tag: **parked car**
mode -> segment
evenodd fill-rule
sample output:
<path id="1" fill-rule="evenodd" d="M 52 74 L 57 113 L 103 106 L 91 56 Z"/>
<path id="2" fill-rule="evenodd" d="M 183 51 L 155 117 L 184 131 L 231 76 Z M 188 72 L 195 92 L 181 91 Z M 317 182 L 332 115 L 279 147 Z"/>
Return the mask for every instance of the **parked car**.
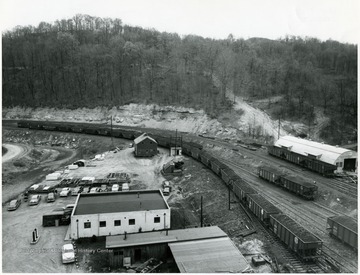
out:
<path id="1" fill-rule="evenodd" d="M 78 187 L 80 186 L 73 188 L 71 192 L 72 197 L 73 196 L 76 196 L 83 191 L 83 187 Z"/>
<path id="2" fill-rule="evenodd" d="M 169 187 L 165 187 L 163 190 L 163 194 L 164 196 L 168 196 L 170 193 L 170 188 Z"/>
<path id="3" fill-rule="evenodd" d="M 164 188 L 168 187 L 170 192 L 171 190 L 170 182 L 168 180 L 164 180 L 166 181 L 163 181 L 163 188 Z"/>
<path id="4" fill-rule="evenodd" d="M 30 201 L 29 200 L 29 205 L 36 205 L 40 202 L 41 198 L 41 196 L 39 195 L 32 195 Z"/>
<path id="5" fill-rule="evenodd" d="M 94 188 L 91 188 L 90 193 L 96 193 L 100 191 L 100 188 L 96 187 L 92 187 Z"/>
<path id="6" fill-rule="evenodd" d="M 120 188 L 119 184 L 113 184 L 112 189 L 111 191 L 115 192 L 119 191 L 119 187 Z"/>
<path id="7" fill-rule="evenodd" d="M 60 193 L 60 197 L 67 197 L 70 193 L 71 191 L 69 187 L 66 187 L 62 189 Z"/>
<path id="8" fill-rule="evenodd" d="M 107 185 L 101 185 L 100 190 L 100 192 L 106 192 L 107 190 Z"/>
<path id="9" fill-rule="evenodd" d="M 89 193 L 90 189 L 89 187 L 84 187 L 83 191 L 81 192 L 84 193 Z"/>
<path id="10" fill-rule="evenodd" d="M 10 211 L 16 210 L 20 205 L 21 204 L 21 200 L 19 199 L 15 199 L 10 202 L 8 207 L 7 210 Z"/>
<path id="11" fill-rule="evenodd" d="M 54 202 L 55 200 L 55 194 L 53 193 L 49 193 L 47 196 L 47 202 L 49 203 L 50 202 Z"/>
<path id="12" fill-rule="evenodd" d="M 122 186 L 122 191 L 126 192 L 130 190 L 129 185 L 127 183 L 123 183 Z"/>
<path id="13" fill-rule="evenodd" d="M 62 248 L 62 262 L 65 263 L 70 263 L 75 262 L 75 252 L 74 248 L 72 244 L 64 244 Z"/>

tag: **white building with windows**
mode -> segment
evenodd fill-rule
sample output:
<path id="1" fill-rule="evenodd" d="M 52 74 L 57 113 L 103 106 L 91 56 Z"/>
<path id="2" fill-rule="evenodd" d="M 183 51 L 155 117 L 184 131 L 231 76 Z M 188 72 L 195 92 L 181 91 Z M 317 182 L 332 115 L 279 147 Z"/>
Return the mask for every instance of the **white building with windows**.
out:
<path id="1" fill-rule="evenodd" d="M 74 239 L 96 236 L 105 236 L 139 232 L 152 231 L 170 229 L 170 209 L 160 190 L 138 190 L 140 191 L 118 192 L 110 192 L 86 194 L 79 194 L 77 198 L 75 206 L 71 216 L 71 238 Z"/>

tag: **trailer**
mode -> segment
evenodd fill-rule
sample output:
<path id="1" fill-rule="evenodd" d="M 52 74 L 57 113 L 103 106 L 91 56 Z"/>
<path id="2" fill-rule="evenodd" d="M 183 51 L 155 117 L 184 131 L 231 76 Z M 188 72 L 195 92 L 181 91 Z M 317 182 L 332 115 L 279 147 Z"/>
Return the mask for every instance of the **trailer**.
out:
<path id="1" fill-rule="evenodd" d="M 329 228 L 327 228 L 329 231 L 330 236 L 332 236 L 338 239 L 344 243 L 350 246 L 355 250 L 357 251 L 358 247 L 357 221 L 347 216 L 334 216 L 328 218 L 327 221 Z"/>

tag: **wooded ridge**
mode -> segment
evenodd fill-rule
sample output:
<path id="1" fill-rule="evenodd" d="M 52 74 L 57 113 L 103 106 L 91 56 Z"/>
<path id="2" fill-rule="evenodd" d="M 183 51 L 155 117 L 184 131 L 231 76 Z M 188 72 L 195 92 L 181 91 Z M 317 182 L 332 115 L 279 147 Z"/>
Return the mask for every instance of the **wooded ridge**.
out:
<path id="1" fill-rule="evenodd" d="M 331 119 L 331 126 L 324 135 L 336 135 L 340 132 L 347 132 L 346 139 L 353 139 L 357 128 L 357 45 L 345 44 L 330 40 L 322 42 L 315 38 L 303 38 L 291 36 L 276 40 L 257 38 L 245 39 L 236 39 L 230 34 L 227 39 L 217 40 L 191 35 L 181 37 L 174 33 L 159 32 L 153 29 L 124 25 L 120 19 L 100 18 L 87 15 L 77 15 L 70 19 L 57 21 L 53 24 L 42 22 L 37 27 L 29 26 L 18 27 L 2 34 L 3 52 L 3 106 L 27 106 L 31 107 L 50 106 L 61 108 L 71 108 L 105 106 L 113 107 L 130 103 L 155 103 L 163 105 L 178 105 L 204 109 L 212 118 L 229 109 L 232 103 L 225 96 L 226 89 L 232 89 L 236 95 L 240 95 L 249 100 L 281 96 L 282 100 L 275 105 L 269 104 L 267 108 L 274 118 L 278 118 L 313 122 L 315 108 L 321 108 Z M 222 85 L 214 85 L 214 76 Z"/>

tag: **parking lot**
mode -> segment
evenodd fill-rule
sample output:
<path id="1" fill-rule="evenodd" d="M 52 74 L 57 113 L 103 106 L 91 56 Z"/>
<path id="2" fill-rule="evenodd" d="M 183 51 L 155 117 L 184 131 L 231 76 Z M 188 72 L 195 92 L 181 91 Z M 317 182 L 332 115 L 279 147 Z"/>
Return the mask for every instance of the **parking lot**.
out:
<path id="1" fill-rule="evenodd" d="M 7 205 L 3 207 L 3 272 L 59 272 L 63 273 L 68 272 L 87 272 L 81 264 L 78 269 L 74 264 L 62 264 L 61 257 L 61 249 L 62 245 L 70 241 L 64 241 L 68 226 L 50 227 L 42 227 L 42 215 L 56 209 L 75 202 L 76 196 L 61 197 L 57 194 L 55 202 L 47 203 L 46 200 L 47 194 L 40 194 L 42 198 L 38 205 L 30 206 L 22 200 L 22 203 L 18 209 L 14 211 L 7 211 Z M 113 151 L 105 153 L 103 160 L 95 161 L 86 161 L 89 166 L 70 171 L 67 177 L 88 177 L 105 178 L 109 173 L 120 172 L 125 172 L 129 174 L 131 179 L 129 186 L 131 191 L 140 187 L 143 189 L 159 189 L 164 179 L 160 172 L 163 165 L 171 159 L 166 150 L 160 149 L 160 154 L 150 159 L 135 158 L 133 154 L 133 148 L 126 148 L 115 153 Z M 32 232 L 37 227 L 40 237 L 38 244 L 31 245 L 32 236 Z M 61 179 L 54 181 L 45 181 L 39 184 L 48 185 L 55 185 L 59 183 Z"/>

